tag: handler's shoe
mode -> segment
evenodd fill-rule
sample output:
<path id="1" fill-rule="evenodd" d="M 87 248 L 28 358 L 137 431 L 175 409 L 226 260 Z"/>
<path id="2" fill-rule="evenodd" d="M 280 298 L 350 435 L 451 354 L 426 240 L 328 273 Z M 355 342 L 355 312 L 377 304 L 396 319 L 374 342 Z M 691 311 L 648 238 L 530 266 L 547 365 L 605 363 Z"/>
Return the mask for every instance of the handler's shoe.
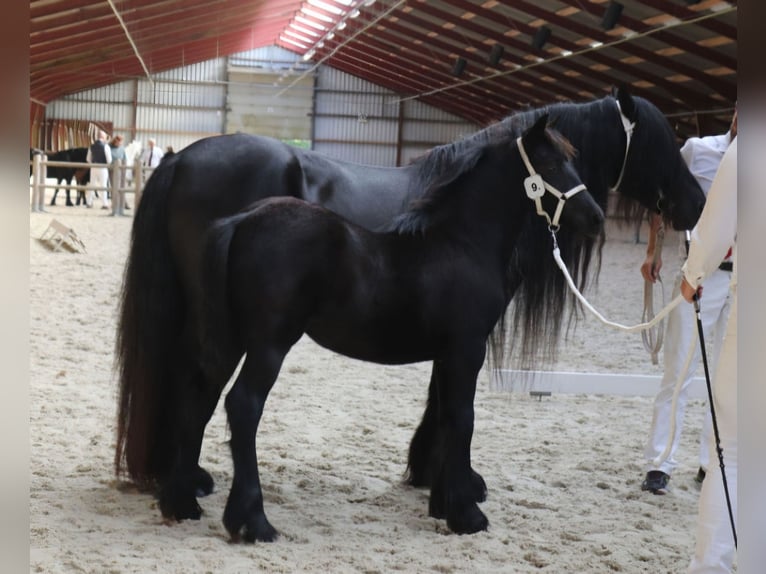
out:
<path id="1" fill-rule="evenodd" d="M 667 485 L 670 479 L 670 475 L 658 470 L 657 470 L 647 472 L 645 479 L 641 486 L 642 491 L 649 491 L 657 495 L 663 495 L 668 492 Z"/>
<path id="2" fill-rule="evenodd" d="M 705 478 L 706 474 L 705 468 L 699 467 L 698 472 L 695 478 L 695 482 L 699 483 L 697 484 L 702 484 Z"/>

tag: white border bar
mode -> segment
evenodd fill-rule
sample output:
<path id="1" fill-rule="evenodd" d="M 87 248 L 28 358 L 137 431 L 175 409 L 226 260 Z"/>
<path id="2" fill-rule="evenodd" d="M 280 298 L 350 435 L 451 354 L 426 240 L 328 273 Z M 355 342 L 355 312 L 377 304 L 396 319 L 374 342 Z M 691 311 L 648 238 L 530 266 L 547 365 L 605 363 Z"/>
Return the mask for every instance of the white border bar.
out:
<path id="1" fill-rule="evenodd" d="M 508 370 L 493 370 L 490 376 L 490 385 L 493 390 L 502 391 L 548 391 L 552 393 L 573 394 L 591 394 L 653 396 L 658 392 L 661 380 L 661 376 L 622 374 L 581 373 L 577 372 L 529 371 Z M 708 398 L 704 377 L 695 377 L 690 384 L 687 397 L 692 398 Z"/>

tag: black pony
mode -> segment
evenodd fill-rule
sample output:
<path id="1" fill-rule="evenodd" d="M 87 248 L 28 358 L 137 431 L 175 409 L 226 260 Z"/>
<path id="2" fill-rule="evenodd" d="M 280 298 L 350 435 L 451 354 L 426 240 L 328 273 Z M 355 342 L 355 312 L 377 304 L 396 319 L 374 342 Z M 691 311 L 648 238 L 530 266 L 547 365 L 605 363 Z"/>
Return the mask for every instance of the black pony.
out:
<path id="1" fill-rule="evenodd" d="M 602 230 L 604 213 L 585 190 L 570 162 L 574 149 L 555 132 L 545 129 L 547 118 L 543 115 L 519 140 L 499 129 L 486 142 L 444 150 L 454 168 L 431 185 L 413 209 L 395 219 L 390 232 L 373 233 L 322 207 L 292 197 L 265 198 L 243 212 L 214 223 L 202 267 L 198 346 L 189 350 L 200 357 L 204 374 L 203 391 L 218 396 L 245 352 L 247 357 L 225 402 L 230 426 L 234 476 L 223 522 L 234 540 L 271 541 L 278 535 L 265 516 L 256 453 L 256 433 L 266 399 L 288 351 L 305 333 L 328 349 L 361 360 L 390 364 L 431 360 L 443 370 L 438 382 L 441 405 L 438 427 L 442 440 L 432 448 L 433 469 L 429 515 L 446 519 L 450 529 L 461 534 L 487 529 L 488 521 L 476 503 L 485 498 L 485 481 L 469 465 L 476 377 L 484 361 L 488 337 L 510 300 L 508 272 L 518 236 L 526 224 L 547 229 L 546 220 L 528 221 L 536 206 L 556 226 L 558 201 L 563 193 L 561 223 L 574 232 L 595 238 Z M 159 501 L 164 515 L 197 514 L 196 486 L 186 478 L 165 484 Z M 187 476 L 196 468 L 198 452 L 192 443 L 177 451 L 177 477 Z M 194 435 L 201 420 L 188 420 L 175 430 L 182 437 Z"/>
<path id="2" fill-rule="evenodd" d="M 50 204 L 52 206 L 56 205 L 56 198 L 62 181 L 66 181 L 67 186 L 71 185 L 73 179 L 75 179 L 78 185 L 85 185 L 89 182 L 90 176 L 90 170 L 86 167 L 56 166 L 49 166 L 46 170 L 46 177 L 57 180 L 57 186 L 54 191 Z M 80 148 L 71 148 L 51 153 L 47 155 L 47 160 L 53 162 L 63 162 L 86 163 L 88 148 L 82 147 Z M 77 190 L 78 197 L 77 204 L 85 203 L 85 195 L 83 190 Z M 71 201 L 70 189 L 66 188 L 66 205 L 71 206 L 76 205 Z"/>
<path id="3" fill-rule="evenodd" d="M 215 219 L 231 215 L 268 196 L 294 196 L 323 206 L 368 229 L 381 229 L 427 189 L 456 169 L 451 149 L 469 148 L 495 138 L 496 133 L 519 135 L 543 114 L 576 147 L 575 168 L 597 202 L 605 210 L 610 187 L 618 185 L 621 209 L 636 222 L 648 210 L 659 210 L 676 229 L 690 228 L 697 221 L 705 196 L 682 160 L 672 129 L 660 111 L 652 103 L 619 90 L 616 95 L 581 104 L 567 103 L 516 114 L 460 142 L 431 150 L 425 160 L 402 168 L 383 168 L 338 161 L 312 151 L 295 148 L 269 138 L 239 134 L 206 138 L 188 146 L 158 166 L 147 183 L 133 225 L 131 248 L 125 273 L 117 337 L 116 361 L 120 380 L 117 445 L 115 459 L 116 473 L 126 471 L 134 481 L 151 486 L 180 479 L 172 474 L 180 439 L 174 432 L 177 420 L 191 417 L 199 421 L 193 436 L 184 438 L 199 455 L 204 429 L 218 402 L 219 394 L 199 382 L 205 379 L 199 365 L 189 360 L 188 341 L 194 303 L 201 300 L 199 281 L 205 233 Z M 522 336 L 520 345 L 523 350 L 548 348 L 538 343 L 558 326 L 557 304 L 563 306 L 569 291 L 560 274 L 546 273 L 546 265 L 552 265 L 547 231 L 527 225 L 514 254 L 508 284 L 514 300 L 514 321 Z M 439 439 L 437 424 L 438 399 L 435 391 L 442 368 L 436 362 L 433 369 L 427 410 L 411 444 L 408 481 L 414 485 L 430 486 L 432 465 L 427 455 Z M 572 237 L 563 228 L 558 240 L 570 248 L 561 254 L 582 282 L 586 278 L 595 240 Z M 213 479 L 198 466 L 189 477 L 201 494 L 212 492 Z M 168 511 L 178 519 L 192 515 L 177 507 Z M 533 315 L 531 309 L 546 309 L 542 316 Z"/>

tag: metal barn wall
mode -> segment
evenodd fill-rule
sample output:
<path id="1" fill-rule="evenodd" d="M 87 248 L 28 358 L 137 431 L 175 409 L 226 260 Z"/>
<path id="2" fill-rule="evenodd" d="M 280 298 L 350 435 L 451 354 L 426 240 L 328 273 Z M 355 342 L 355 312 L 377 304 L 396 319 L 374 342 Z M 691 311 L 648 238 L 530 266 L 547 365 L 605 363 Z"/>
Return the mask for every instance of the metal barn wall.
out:
<path id="1" fill-rule="evenodd" d="M 173 147 L 176 151 L 201 138 L 222 133 L 226 90 L 225 77 L 225 58 L 205 62 L 156 74 L 151 82 L 147 79 L 131 80 L 73 94 L 47 104 L 46 118 L 82 120 L 111 125 L 114 133 L 123 133 L 127 142 L 136 139 L 144 143 L 152 136 L 161 148 Z"/>
<path id="2" fill-rule="evenodd" d="M 482 127 L 415 100 L 403 101 L 401 165 L 405 165 L 425 153 L 433 147 L 461 139 L 478 131 Z"/>
<path id="3" fill-rule="evenodd" d="M 360 163 L 388 166 L 405 165 L 434 146 L 447 143 L 478 130 L 478 126 L 416 101 L 400 101 L 400 97 L 395 93 L 335 69 L 321 66 L 318 71 L 315 93 L 313 149 L 331 156 Z"/>
<path id="4" fill-rule="evenodd" d="M 269 47 L 237 54 L 229 58 L 227 72 L 226 120 L 224 129 L 226 133 L 244 132 L 264 135 L 287 141 L 300 140 L 311 141 L 311 115 L 314 79 L 312 74 L 304 74 L 309 68 L 297 55 L 277 47 Z"/>
<path id="5" fill-rule="evenodd" d="M 389 166 L 404 165 L 436 145 L 444 144 L 476 131 L 479 127 L 418 101 L 402 101 L 395 93 L 335 69 L 304 62 L 295 54 L 276 46 L 245 52 L 156 74 L 151 82 L 147 79 L 131 80 L 70 95 L 48 104 L 44 115 L 48 119 L 91 121 L 111 126 L 114 133 L 122 133 L 128 142 L 136 139 L 144 143 L 153 136 L 162 149 L 171 146 L 177 151 L 203 137 L 238 131 L 266 135 L 287 141 L 310 140 L 313 149 L 334 157 L 361 163 Z"/>

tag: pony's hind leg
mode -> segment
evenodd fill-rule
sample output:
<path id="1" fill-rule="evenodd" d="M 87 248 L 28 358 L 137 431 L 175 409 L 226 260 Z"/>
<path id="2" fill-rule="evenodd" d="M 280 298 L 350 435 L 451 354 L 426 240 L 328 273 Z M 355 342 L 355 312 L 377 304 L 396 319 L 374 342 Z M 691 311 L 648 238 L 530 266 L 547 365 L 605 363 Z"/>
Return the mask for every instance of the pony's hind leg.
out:
<path id="1" fill-rule="evenodd" d="M 438 445 L 440 428 L 439 423 L 439 395 L 438 391 L 440 362 L 436 359 L 433 363 L 427 403 L 423 418 L 410 443 L 406 483 L 416 487 L 431 487 L 440 463 L 440 456 L 438 452 Z M 486 501 L 487 493 L 486 483 L 481 475 L 472 468 L 471 473 L 471 486 L 476 503 Z"/>
<path id="2" fill-rule="evenodd" d="M 226 382 L 223 377 L 223 384 L 212 383 L 196 365 L 192 372 L 174 382 L 179 388 L 175 394 L 176 404 L 172 406 L 172 427 L 164 430 L 170 433 L 170 449 L 174 453 L 168 476 L 162 481 L 159 494 L 159 505 L 164 517 L 177 519 L 199 519 L 202 512 L 196 497 L 209 495 L 213 490 L 214 484 L 212 476 L 199 466 L 199 459 L 205 427 L 213 413 L 221 390 Z"/>
<path id="3" fill-rule="evenodd" d="M 180 339 L 181 343 L 173 350 L 173 360 L 169 371 L 173 377 L 171 398 L 167 398 L 162 406 L 165 416 L 158 440 L 164 442 L 158 453 L 169 459 L 164 465 L 165 471 L 160 482 L 159 503 L 163 516 L 178 519 L 199 519 L 202 512 L 196 498 L 213 492 L 214 484 L 213 477 L 198 464 L 206 425 L 212 416 L 223 388 L 235 369 L 243 351 L 235 349 L 219 357 L 220 362 L 204 370 L 199 362 L 189 359 L 199 355 L 191 333 L 187 331 Z"/>
<path id="4" fill-rule="evenodd" d="M 277 538 L 278 533 L 267 519 L 263 505 L 263 495 L 259 474 L 256 447 L 256 435 L 266 399 L 278 375 L 285 354 L 274 349 L 257 351 L 248 348 L 247 356 L 238 378 L 226 397 L 225 403 L 231 434 L 230 444 L 234 467 L 234 475 L 223 518 L 224 525 L 235 542 L 241 538 L 248 542 L 260 541 L 269 543 Z"/>

